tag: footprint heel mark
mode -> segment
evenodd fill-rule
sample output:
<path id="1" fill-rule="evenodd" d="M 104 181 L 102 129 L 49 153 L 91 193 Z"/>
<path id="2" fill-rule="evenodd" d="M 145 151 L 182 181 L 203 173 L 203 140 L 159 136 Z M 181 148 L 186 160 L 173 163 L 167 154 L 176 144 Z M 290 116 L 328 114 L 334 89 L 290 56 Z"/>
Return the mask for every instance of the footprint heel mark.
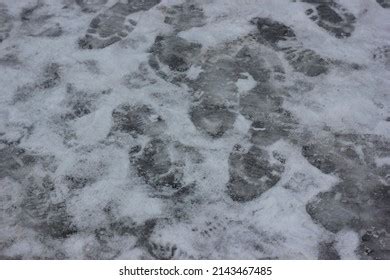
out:
<path id="1" fill-rule="evenodd" d="M 320 27 L 322 28 L 332 35 L 339 39 L 349 37 L 351 36 L 355 28 L 356 18 L 354 15 L 345 8 L 339 4 L 333 1 L 323 1 L 303 0 L 303 2 L 311 3 L 315 6 L 306 10 L 305 12 L 308 17 Z"/>
<path id="2" fill-rule="evenodd" d="M 145 0 L 141 1 L 133 0 L 127 0 L 127 2 L 118 2 L 92 19 L 89 25 L 89 27 L 85 36 L 79 40 L 78 44 L 81 49 L 102 49 L 122 40 L 122 39 L 127 37 L 130 32 L 134 29 L 136 22 L 126 18 L 131 14 L 142 11 L 146 11 L 159 4 L 161 0 Z"/>

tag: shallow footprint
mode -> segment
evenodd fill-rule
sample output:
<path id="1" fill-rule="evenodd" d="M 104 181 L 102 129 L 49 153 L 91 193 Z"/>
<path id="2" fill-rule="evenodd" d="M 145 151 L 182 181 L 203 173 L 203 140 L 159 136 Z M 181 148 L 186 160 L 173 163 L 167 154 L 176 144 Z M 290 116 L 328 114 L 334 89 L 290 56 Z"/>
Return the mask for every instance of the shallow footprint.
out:
<path id="1" fill-rule="evenodd" d="M 127 37 L 130 32 L 134 29 L 136 22 L 132 20 L 126 20 L 128 15 L 141 11 L 146 11 L 160 3 L 160 0 L 142 0 L 144 1 L 127 0 L 127 3 L 118 2 L 92 19 L 90 23 L 89 28 L 85 36 L 79 40 L 78 44 L 81 49 L 101 49 L 111 45 Z"/>
<path id="2" fill-rule="evenodd" d="M 355 28 L 356 17 L 345 8 L 333 1 L 324 1 L 302 0 L 305 2 L 315 4 L 315 8 L 310 8 L 305 11 L 306 15 L 319 26 L 337 38 L 341 38 L 350 37 Z"/>
<path id="3" fill-rule="evenodd" d="M 20 16 L 21 22 L 22 20 L 21 29 L 22 33 L 28 36 L 37 37 L 44 37 L 53 38 L 61 36 L 63 34 L 63 30 L 59 22 L 56 22 L 53 14 L 51 14 L 50 8 L 46 5 L 39 1 L 34 5 L 29 5 L 23 8 Z"/>

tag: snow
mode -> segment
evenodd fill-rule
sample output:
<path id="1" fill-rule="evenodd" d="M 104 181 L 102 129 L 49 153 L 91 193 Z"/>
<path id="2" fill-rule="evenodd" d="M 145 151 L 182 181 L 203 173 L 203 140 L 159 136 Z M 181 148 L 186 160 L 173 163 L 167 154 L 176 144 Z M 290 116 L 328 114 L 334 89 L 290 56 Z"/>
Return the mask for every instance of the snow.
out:
<path id="1" fill-rule="evenodd" d="M 57 258 L 55 251 L 61 251 L 66 258 L 114 258 L 151 258 L 147 250 L 137 243 L 138 233 L 113 237 L 108 246 L 116 254 L 85 253 L 96 244 L 95 231 L 128 216 L 140 228 L 149 221 L 159 221 L 150 237 L 150 242 L 178 247 L 175 258 L 242 259 L 274 258 L 287 259 L 317 259 L 318 244 L 326 240 L 335 240 L 336 249 L 342 259 L 358 259 L 359 235 L 353 228 L 333 233 L 314 221 L 306 211 L 306 205 L 320 193 L 331 190 L 340 181 L 336 174 L 325 174 L 310 164 L 301 154 L 299 145 L 283 138 L 267 148 L 270 153 L 277 151 L 286 159 L 282 176 L 276 185 L 253 200 L 245 203 L 234 202 L 227 194 L 226 185 L 229 181 L 229 155 L 238 142 L 247 150 L 251 146 L 249 132 L 252 123 L 240 113 L 232 126 L 221 138 L 215 139 L 198 130 L 187 114 L 197 96 L 185 85 L 178 85 L 163 79 L 148 66 L 140 81 L 133 78 L 148 61 L 151 47 L 157 35 L 172 32 L 172 28 L 164 22 L 163 6 L 172 6 L 183 2 L 164 0 L 154 8 L 130 15 L 137 23 L 134 30 L 123 40 L 103 49 L 85 50 L 79 48 L 77 42 L 85 33 L 96 13 L 83 13 L 73 0 L 45 1 L 40 13 L 53 15 L 45 20 L 37 18 L 34 26 L 26 27 L 19 18 L 23 8 L 34 6 L 35 1 L 19 1 L 5 0 L 14 25 L 9 37 L 0 44 L 0 58 L 8 54 L 15 55 L 20 62 L 10 66 L 0 63 L 0 148 L 6 148 L 12 143 L 32 154 L 44 157 L 48 162 L 26 171 L 20 171 L 22 177 L 34 176 L 42 172 L 50 175 L 56 186 L 51 195 L 54 202 L 65 201 L 67 211 L 77 232 L 59 242 L 19 218 L 19 212 L 12 212 L 11 219 L 4 219 L 4 213 L 14 207 L 23 212 L 20 184 L 10 177 L 0 178 L 0 201 L 6 201 L 1 207 L 0 256 L 30 258 Z M 382 62 L 372 59 L 373 50 L 390 44 L 390 9 L 383 9 L 374 1 L 337 1 L 358 16 L 352 37 L 341 40 L 329 35 L 303 13 L 310 4 L 285 0 L 250 0 L 238 1 L 208 0 L 194 2 L 204 10 L 207 23 L 177 33 L 179 37 L 202 45 L 202 55 L 210 50 L 218 52 L 231 42 L 239 40 L 256 30 L 249 20 L 256 17 L 270 17 L 294 28 L 297 38 L 304 46 L 337 63 L 328 74 L 309 78 L 295 71 L 283 60 L 285 81 L 277 83 L 276 88 L 291 89 L 283 100 L 283 109 L 290 111 L 299 122 L 297 131 L 320 136 L 324 127 L 335 133 L 375 134 L 388 139 L 390 135 L 390 122 L 385 120 L 390 116 L 389 71 Z M 123 103 L 147 105 L 154 110 L 151 121 L 157 122 L 160 115 L 167 125 L 159 137 L 170 143 L 179 143 L 169 154 L 178 158 L 175 167 L 183 170 L 183 185 L 189 186 L 190 198 L 169 200 L 145 181 L 129 157 L 129 150 L 138 145 L 144 147 L 150 139 L 149 135 L 132 136 L 113 131 L 112 111 Z M 15 100 L 16 93 L 22 86 L 40 84 L 43 69 L 51 63 L 59 63 L 60 83 L 52 88 L 41 88 L 26 91 L 25 100 Z M 259 84 L 250 73 L 243 72 L 234 84 L 239 95 L 244 96 Z M 69 100 L 88 101 L 90 113 L 68 121 L 63 117 L 72 110 Z M 64 34 L 51 38 L 31 35 L 58 23 Z M 90 179 L 85 187 L 72 189 L 64 178 L 70 174 Z M 185 74 L 190 81 L 196 81 L 208 69 L 193 64 Z M 389 166 L 389 157 L 377 157 L 377 167 Z M 107 2 L 100 12 L 117 2 L 113 0 Z M 72 94 L 67 89 L 70 84 L 76 89 Z M 299 86 L 306 83 L 311 85 L 307 90 Z M 108 206 L 115 210 L 107 215 Z M 261 132 L 266 128 L 252 128 Z"/>

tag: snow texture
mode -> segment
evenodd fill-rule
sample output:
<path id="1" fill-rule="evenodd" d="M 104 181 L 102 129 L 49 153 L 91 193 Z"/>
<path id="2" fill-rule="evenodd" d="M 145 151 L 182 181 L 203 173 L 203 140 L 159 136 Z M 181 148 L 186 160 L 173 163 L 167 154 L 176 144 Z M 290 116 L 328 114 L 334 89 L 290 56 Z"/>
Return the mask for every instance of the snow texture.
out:
<path id="1" fill-rule="evenodd" d="M 0 9 L 0 259 L 390 259 L 390 2 L 386 0 L 123 0 L 1 0 Z"/>

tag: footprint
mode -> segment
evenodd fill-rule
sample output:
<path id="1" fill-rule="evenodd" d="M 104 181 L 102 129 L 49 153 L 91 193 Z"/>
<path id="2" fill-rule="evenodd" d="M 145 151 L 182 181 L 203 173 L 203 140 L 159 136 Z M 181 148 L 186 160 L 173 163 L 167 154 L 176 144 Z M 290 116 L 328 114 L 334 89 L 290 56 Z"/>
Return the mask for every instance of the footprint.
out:
<path id="1" fill-rule="evenodd" d="M 138 89 L 156 84 L 157 82 L 156 78 L 151 75 L 150 74 L 150 69 L 148 66 L 147 62 L 143 63 L 141 63 L 137 70 L 131 73 L 124 76 L 123 79 L 123 84 L 128 88 L 132 90 L 133 88 Z"/>
<path id="2" fill-rule="evenodd" d="M 96 111 L 96 103 L 102 96 L 110 93 L 112 89 L 108 89 L 96 91 L 91 91 L 81 90 L 77 88 L 69 82 L 66 86 L 66 94 L 65 99 L 61 102 L 61 106 L 65 109 L 65 112 L 61 114 L 61 119 L 67 121 L 71 121 L 85 116 L 92 113 L 92 112 Z"/>
<path id="3" fill-rule="evenodd" d="M 175 34 L 176 33 L 205 25 L 205 18 L 203 10 L 199 7 L 192 0 L 188 0 L 184 3 L 179 5 L 174 5 L 168 8 L 164 7 L 163 9 L 166 16 L 164 20 L 164 23 L 171 25 L 174 29 Z"/>
<path id="4" fill-rule="evenodd" d="M 361 243 L 357 251 L 361 254 L 362 258 L 379 259 L 389 259 L 390 236 L 386 233 L 390 231 L 388 211 L 389 212 L 390 193 L 388 189 L 389 184 L 383 179 L 389 168 L 385 166 L 386 172 L 375 164 L 377 157 L 385 157 L 389 155 L 388 149 L 384 148 L 389 145 L 386 139 L 374 135 L 340 134 L 326 142 L 322 138 L 320 143 L 310 144 L 304 147 L 303 156 L 314 166 L 326 174 L 333 173 L 339 178 L 339 182 L 329 191 L 320 193 L 306 205 L 306 211 L 316 223 L 320 224 L 327 230 L 333 233 L 337 233 L 346 228 L 350 228 L 361 234 Z M 374 231 L 378 233 L 372 236 Z"/>
<path id="5" fill-rule="evenodd" d="M 199 44 L 190 42 L 178 36 L 169 35 L 167 36 L 157 36 L 153 45 L 150 50 L 149 64 L 156 74 L 165 80 L 176 84 L 181 83 L 186 80 L 187 72 L 194 63 L 198 60 L 202 46 Z"/>
<path id="6" fill-rule="evenodd" d="M 24 7 L 20 15 L 21 23 L 22 21 L 21 28 L 22 33 L 28 36 L 37 37 L 45 37 L 52 38 L 61 36 L 63 34 L 63 30 L 59 22 L 55 22 L 55 18 L 53 14 L 51 14 L 50 8 L 42 2 L 38 1 L 35 5 Z"/>
<path id="7" fill-rule="evenodd" d="M 312 50 L 308 49 L 298 50 L 293 48 L 289 48 L 285 50 L 285 57 L 296 71 L 306 74 L 307 76 L 314 77 L 328 72 L 328 67 L 327 69 L 328 62 Z"/>
<path id="8" fill-rule="evenodd" d="M 376 0 L 378 4 L 382 6 L 384 8 L 390 8 L 390 1 L 388 0 Z"/>
<path id="9" fill-rule="evenodd" d="M 212 137 L 216 138 L 220 137 L 228 130 L 232 128 L 236 118 L 236 114 L 234 108 L 231 104 L 232 99 L 238 99 L 235 95 L 236 87 L 234 84 L 239 77 L 234 62 L 230 62 L 222 59 L 215 62 L 207 62 L 202 65 L 203 71 L 196 79 L 192 81 L 188 78 L 187 73 L 190 68 L 201 61 L 200 56 L 201 44 L 191 43 L 177 36 L 169 35 L 171 36 L 158 36 L 151 50 L 151 55 L 149 60 L 149 64 L 159 76 L 168 81 L 178 85 L 184 82 L 192 89 L 195 94 L 200 93 L 205 93 L 196 101 L 194 101 L 190 109 L 189 116 L 196 128 Z"/>
<path id="10" fill-rule="evenodd" d="M 272 161 L 267 151 L 253 144 L 248 151 L 244 151 L 239 148 L 234 150 L 229 157 L 229 170 L 230 178 L 227 187 L 228 193 L 232 200 L 239 202 L 245 202 L 250 201 L 258 197 L 263 193 L 273 187 L 281 178 L 281 174 L 284 170 L 284 166 L 280 162 Z"/>
<path id="11" fill-rule="evenodd" d="M 309 145 L 304 145 L 302 148 L 302 155 L 307 159 L 310 164 L 317 168 L 322 172 L 326 174 L 330 174 L 336 171 L 337 169 L 337 165 L 336 163 L 337 159 L 337 155 L 333 154 L 333 153 L 321 151 L 319 147 L 314 144 L 307 144 Z"/>
<path id="12" fill-rule="evenodd" d="M 9 14 L 8 11 L 6 4 L 0 3 L 0 43 L 1 43 L 8 38 L 13 27 L 12 18 Z"/>
<path id="13" fill-rule="evenodd" d="M 86 34 L 83 38 L 79 39 L 78 45 L 82 49 L 101 49 L 111 45 L 127 37 L 130 32 L 134 29 L 136 22 L 126 18 L 131 14 L 141 11 L 146 11 L 159 4 L 161 0 L 144 0 L 140 1 L 132 0 L 127 0 L 127 2 L 118 2 L 92 19 Z"/>
<path id="14" fill-rule="evenodd" d="M 258 32 L 259 33 L 254 35 L 257 36 L 260 43 L 271 46 L 274 50 L 283 52 L 285 58 L 294 70 L 302 73 L 310 77 L 314 77 L 328 72 L 329 68 L 329 62 L 316 53 L 312 50 L 304 48 L 303 44 L 298 41 L 292 28 L 281 23 L 268 18 L 255 18 L 250 21 L 257 26 Z"/>
<path id="15" fill-rule="evenodd" d="M 166 128 L 166 124 L 162 117 L 156 113 L 153 109 L 146 105 L 138 105 L 122 104 L 115 109 L 112 114 L 113 123 L 112 132 L 118 131 L 119 132 L 131 134 L 135 137 L 138 135 L 146 135 L 151 136 L 158 135 L 164 132 Z"/>
<path id="16" fill-rule="evenodd" d="M 319 26 L 337 38 L 341 38 L 350 37 L 353 32 L 355 28 L 356 17 L 345 8 L 333 1 L 323 1 L 303 0 L 303 2 L 311 3 L 316 7 L 308 9 L 305 12 L 307 16 Z"/>
<path id="17" fill-rule="evenodd" d="M 21 222 L 25 224 L 25 226 L 33 228 L 38 232 L 53 238 L 64 238 L 76 232 L 76 228 L 72 224 L 72 217 L 67 212 L 65 202 L 53 202 L 52 195 L 55 190 L 55 185 L 49 175 L 45 175 L 44 177 L 34 176 L 30 176 L 21 183 L 25 186 L 25 191 L 21 205 L 22 216 L 21 217 Z"/>
<path id="18" fill-rule="evenodd" d="M 182 183 L 183 171 L 181 167 L 180 158 L 174 152 L 174 148 L 171 142 L 157 138 L 154 138 L 145 146 L 143 151 L 139 158 L 135 160 L 135 165 L 137 169 L 138 175 L 144 178 L 145 182 L 158 190 L 165 192 L 175 191 L 182 187 Z"/>
<path id="19" fill-rule="evenodd" d="M 25 150 L 17 147 L 10 147 L 0 148 L 0 179 L 7 177 L 10 177 L 16 180 L 20 180 L 27 176 L 34 164 L 43 159 L 39 156 L 30 154 Z"/>
<path id="20" fill-rule="evenodd" d="M 204 132 L 210 136 L 214 138 L 218 138 L 223 136 L 228 130 L 232 129 L 236 119 L 237 113 L 233 110 L 223 105 L 213 104 L 207 104 L 207 102 L 201 102 L 203 103 L 197 104 L 190 109 L 190 119 L 197 129 Z"/>
<path id="21" fill-rule="evenodd" d="M 384 186 L 372 181 L 361 178 L 361 182 L 351 181 L 344 181 L 333 187 L 331 191 L 320 194 L 306 205 L 306 211 L 316 223 L 320 224 L 326 229 L 331 232 L 336 233 L 346 228 L 350 228 L 360 233 L 361 237 L 361 243 L 357 251 L 363 258 L 374 259 L 389 259 L 390 234 L 388 234 L 389 228 L 389 219 L 388 215 L 390 196 L 388 192 L 388 186 Z"/>

